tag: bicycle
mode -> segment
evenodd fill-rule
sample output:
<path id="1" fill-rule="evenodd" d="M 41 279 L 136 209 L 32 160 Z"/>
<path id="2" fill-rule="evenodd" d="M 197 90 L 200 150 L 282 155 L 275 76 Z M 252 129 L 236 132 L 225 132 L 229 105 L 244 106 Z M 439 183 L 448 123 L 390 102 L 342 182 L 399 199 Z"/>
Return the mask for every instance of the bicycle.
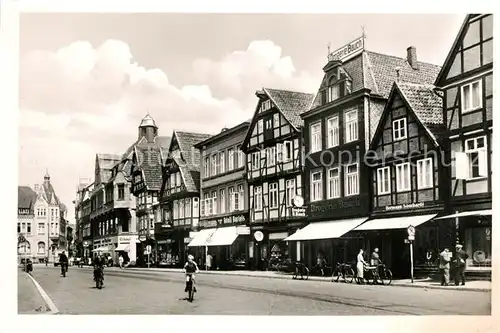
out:
<path id="1" fill-rule="evenodd" d="M 390 269 L 386 267 L 386 265 L 382 263 L 380 263 L 377 268 L 377 271 L 378 277 L 382 283 L 382 285 L 390 285 L 390 284 L 392 281 L 392 273 Z"/>
<path id="2" fill-rule="evenodd" d="M 336 267 L 332 275 L 332 281 L 339 282 L 340 278 L 342 277 L 343 282 L 352 283 L 354 279 L 355 275 L 355 273 L 350 264 L 342 263 L 338 262 Z"/>
<path id="3" fill-rule="evenodd" d="M 293 277 L 293 279 L 297 279 L 300 274 L 300 280 L 308 280 L 309 274 L 309 269 L 305 264 L 298 262 L 295 265 L 295 271 Z"/>

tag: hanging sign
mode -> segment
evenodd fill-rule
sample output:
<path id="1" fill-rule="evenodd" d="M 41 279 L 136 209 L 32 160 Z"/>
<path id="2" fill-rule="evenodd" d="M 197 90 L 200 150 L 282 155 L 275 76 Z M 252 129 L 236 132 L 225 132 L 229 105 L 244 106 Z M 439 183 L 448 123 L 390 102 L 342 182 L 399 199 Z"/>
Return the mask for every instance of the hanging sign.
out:
<path id="1" fill-rule="evenodd" d="M 254 234 L 254 238 L 259 242 L 263 240 L 264 236 L 262 232 L 260 231 L 256 231 Z"/>

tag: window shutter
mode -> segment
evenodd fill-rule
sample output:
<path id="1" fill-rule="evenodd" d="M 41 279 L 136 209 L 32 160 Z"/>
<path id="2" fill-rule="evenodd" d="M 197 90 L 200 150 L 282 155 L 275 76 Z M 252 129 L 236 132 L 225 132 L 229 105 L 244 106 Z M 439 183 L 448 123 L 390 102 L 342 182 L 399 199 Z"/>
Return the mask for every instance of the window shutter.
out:
<path id="1" fill-rule="evenodd" d="M 478 153 L 478 162 L 479 172 L 479 176 L 483 177 L 487 177 L 488 175 L 487 158 L 487 154 L 486 150 L 479 150 Z"/>
<path id="2" fill-rule="evenodd" d="M 463 152 L 456 152 L 455 155 L 455 169 L 456 179 L 468 179 L 469 177 L 469 163 L 468 154 Z"/>

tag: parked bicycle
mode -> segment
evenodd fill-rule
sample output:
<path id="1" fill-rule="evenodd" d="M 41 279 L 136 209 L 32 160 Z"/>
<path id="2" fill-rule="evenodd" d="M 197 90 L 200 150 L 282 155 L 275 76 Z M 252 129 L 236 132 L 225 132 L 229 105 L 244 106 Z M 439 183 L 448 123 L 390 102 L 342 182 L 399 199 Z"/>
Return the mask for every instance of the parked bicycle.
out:
<path id="1" fill-rule="evenodd" d="M 389 285 L 392 281 L 392 273 L 390 269 L 386 267 L 386 265 L 382 263 L 376 266 L 365 266 L 364 270 L 365 274 L 364 275 L 364 279 L 367 283 L 372 284 L 378 284 L 379 282 L 383 285 Z"/>
<path id="2" fill-rule="evenodd" d="M 314 276 L 328 276 L 332 274 L 332 266 L 326 265 L 328 264 L 324 264 L 322 265 L 316 265 L 313 267 L 312 268 L 310 273 Z"/>
<path id="3" fill-rule="evenodd" d="M 300 275 L 300 279 L 303 280 L 307 280 L 309 276 L 309 269 L 305 264 L 298 262 L 296 262 L 295 267 L 295 271 L 293 277 L 293 279 L 297 279 Z"/>
<path id="4" fill-rule="evenodd" d="M 350 264 L 342 263 L 338 262 L 336 267 L 332 275 L 332 281 L 338 282 L 341 278 L 343 282 L 352 283 L 354 279 L 355 275 L 355 273 Z"/>

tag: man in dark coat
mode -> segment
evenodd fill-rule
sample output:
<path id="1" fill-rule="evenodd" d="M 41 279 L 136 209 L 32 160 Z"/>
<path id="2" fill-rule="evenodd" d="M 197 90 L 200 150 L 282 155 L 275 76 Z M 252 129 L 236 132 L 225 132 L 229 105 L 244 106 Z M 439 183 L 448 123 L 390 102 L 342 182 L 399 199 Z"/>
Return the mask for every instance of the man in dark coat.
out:
<path id="1" fill-rule="evenodd" d="M 454 282 L 456 286 L 458 286 L 461 279 L 461 285 L 465 285 L 465 277 L 466 259 L 468 258 L 468 254 L 463 250 L 463 246 L 457 243 L 456 248 L 455 263 L 455 267 Z"/>

